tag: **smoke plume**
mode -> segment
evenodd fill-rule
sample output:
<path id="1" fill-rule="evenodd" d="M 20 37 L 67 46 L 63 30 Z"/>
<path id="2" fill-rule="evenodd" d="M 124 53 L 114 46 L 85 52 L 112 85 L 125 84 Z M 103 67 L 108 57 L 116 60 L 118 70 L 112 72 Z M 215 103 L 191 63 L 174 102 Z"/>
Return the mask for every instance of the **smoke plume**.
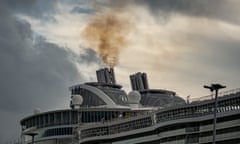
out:
<path id="1" fill-rule="evenodd" d="M 108 13 L 105 13 L 97 14 L 84 29 L 82 34 L 83 38 L 87 44 L 89 46 L 98 52 L 100 56 L 104 62 L 106 64 L 111 68 L 113 68 L 118 62 L 120 53 L 123 48 L 127 47 L 128 41 L 127 34 L 128 36 L 129 28 L 129 21 L 127 18 L 120 14 L 121 12 L 112 11 Z"/>

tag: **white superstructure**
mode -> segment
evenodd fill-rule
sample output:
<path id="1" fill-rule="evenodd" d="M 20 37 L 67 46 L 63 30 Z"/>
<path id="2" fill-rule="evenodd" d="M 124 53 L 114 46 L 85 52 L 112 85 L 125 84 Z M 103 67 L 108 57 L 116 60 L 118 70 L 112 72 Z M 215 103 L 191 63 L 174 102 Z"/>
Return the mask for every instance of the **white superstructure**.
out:
<path id="1" fill-rule="evenodd" d="M 141 72 L 131 76 L 131 80 L 133 91 L 128 94 L 124 91 L 120 85 L 117 85 L 113 70 L 104 69 L 97 71 L 98 82 L 94 82 L 77 85 L 70 87 L 71 95 L 70 109 L 58 110 L 45 112 L 37 111 L 32 115 L 21 120 L 22 132 L 22 143 L 26 144 L 31 143 L 33 139 L 35 144 L 55 144 L 90 143 L 94 144 L 111 143 L 121 144 L 130 143 L 161 143 L 165 144 L 207 143 L 211 143 L 212 137 L 212 131 L 214 100 L 210 98 L 199 101 L 195 101 L 187 103 L 172 91 L 155 89 L 149 89 L 146 74 Z M 217 116 L 217 135 L 216 137 L 217 143 L 224 143 L 228 142 L 235 143 L 240 143 L 240 90 L 238 89 L 221 95 L 218 101 Z"/>

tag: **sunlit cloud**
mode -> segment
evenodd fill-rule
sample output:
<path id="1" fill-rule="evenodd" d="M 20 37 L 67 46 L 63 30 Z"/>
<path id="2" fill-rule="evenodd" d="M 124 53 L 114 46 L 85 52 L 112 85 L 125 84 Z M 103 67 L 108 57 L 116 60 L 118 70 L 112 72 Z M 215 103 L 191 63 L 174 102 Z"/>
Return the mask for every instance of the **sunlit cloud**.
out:
<path id="1" fill-rule="evenodd" d="M 211 18 L 202 16 L 185 15 L 184 13 L 174 13 L 168 18 L 163 17 L 163 14 L 157 13 L 153 15 L 151 11 L 143 5 L 139 5 L 132 3 L 123 7 L 125 11 L 125 13 L 120 13 L 127 16 L 131 22 L 131 31 L 125 36 L 128 37 L 129 43 L 121 53 L 119 62 L 116 67 L 116 71 L 120 84 L 123 84 L 125 89 L 130 90 L 129 80 L 128 75 L 138 71 L 143 71 L 147 72 L 149 76 L 150 86 L 154 88 L 163 88 L 176 90 L 179 95 L 185 96 L 190 94 L 196 97 L 207 94 L 208 93 L 202 90 L 203 84 L 219 79 L 219 77 L 225 77 L 223 70 L 226 66 L 217 66 L 212 63 L 206 63 L 206 61 L 211 61 L 214 57 L 215 51 L 214 49 L 219 41 L 223 39 L 229 39 L 233 41 L 239 41 L 240 27 L 233 23 L 229 23 L 220 19 Z M 90 20 L 94 13 L 74 13 L 70 12 L 76 7 L 72 4 L 64 4 L 58 3 L 56 8 L 57 12 L 54 16 L 55 22 L 47 22 L 43 23 L 39 20 L 31 17 L 26 18 L 32 25 L 35 32 L 43 35 L 50 41 L 68 47 L 76 53 L 79 54 L 84 46 L 81 35 L 83 30 Z M 98 9 L 111 9 L 111 5 L 107 5 L 108 1 L 103 1 L 100 6 L 95 3 L 89 3 L 84 7 L 91 8 L 95 8 L 98 12 L 102 12 Z M 83 70 L 87 68 L 79 63 L 78 66 L 79 70 Z M 94 71 L 97 66 L 93 66 L 90 70 Z M 222 80 L 226 82 L 231 80 Z M 204 59 L 201 55 L 205 55 Z"/>

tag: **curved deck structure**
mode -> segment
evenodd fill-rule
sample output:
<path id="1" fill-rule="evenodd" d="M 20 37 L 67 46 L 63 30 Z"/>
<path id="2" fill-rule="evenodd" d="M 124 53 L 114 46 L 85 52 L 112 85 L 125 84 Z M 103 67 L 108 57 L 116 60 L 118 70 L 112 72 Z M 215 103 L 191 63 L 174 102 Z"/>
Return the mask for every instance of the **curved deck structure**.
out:
<path id="1" fill-rule="evenodd" d="M 199 143 L 204 144 L 212 142 L 213 121 L 213 117 L 215 100 L 210 96 L 204 97 L 187 103 L 173 91 L 158 89 L 149 89 L 148 85 L 146 73 L 138 73 L 131 76 L 131 82 L 133 91 L 128 94 L 123 90 L 121 85 L 116 84 L 113 70 L 103 69 L 96 72 L 97 76 L 98 82 L 93 82 L 76 85 L 70 87 L 71 94 L 70 109 L 55 110 L 46 112 L 42 112 L 36 111 L 36 113 L 21 120 L 22 132 L 22 144 L 28 144 L 32 143 L 32 136 L 35 135 L 34 144 L 41 144 L 107 144 L 111 143 L 122 144 L 148 143 L 157 144 L 188 144 Z M 240 143 L 240 89 L 233 90 L 221 93 L 218 99 L 217 116 L 217 134 L 216 139 L 218 144 L 230 142 L 233 144 Z M 77 97 L 84 100 L 80 104 L 76 105 L 74 99 Z"/>

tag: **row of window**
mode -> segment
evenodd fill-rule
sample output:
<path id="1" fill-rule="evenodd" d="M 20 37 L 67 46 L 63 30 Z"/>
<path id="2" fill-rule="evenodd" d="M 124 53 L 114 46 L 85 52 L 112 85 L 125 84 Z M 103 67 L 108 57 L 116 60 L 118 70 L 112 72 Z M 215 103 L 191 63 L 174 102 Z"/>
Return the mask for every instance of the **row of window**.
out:
<path id="1" fill-rule="evenodd" d="M 80 122 L 87 123 L 93 122 L 108 121 L 119 117 L 120 116 L 124 116 L 128 113 L 130 113 L 130 115 L 134 115 L 134 112 L 130 112 L 110 111 L 86 111 L 82 112 L 72 111 L 63 111 L 61 112 L 56 112 L 40 115 L 34 116 L 22 122 L 23 129 L 33 127 L 41 128 L 44 127 L 57 125 L 61 125 L 76 124 Z"/>
<path id="2" fill-rule="evenodd" d="M 49 129 L 45 131 L 42 137 L 56 136 L 63 135 L 72 135 L 72 131 L 73 131 L 72 127 L 68 127 L 66 128 L 57 128 Z"/>
<path id="3" fill-rule="evenodd" d="M 210 132 L 197 133 L 193 134 L 181 135 L 169 137 L 161 139 L 160 138 L 160 142 L 168 142 L 172 141 L 185 140 L 187 144 L 194 143 L 199 143 L 199 138 L 203 138 L 205 137 L 212 136 L 212 131 L 208 131 Z M 229 127 L 231 128 L 220 129 L 222 130 L 217 130 L 217 135 L 225 134 L 229 133 L 240 132 L 240 127 Z"/>

